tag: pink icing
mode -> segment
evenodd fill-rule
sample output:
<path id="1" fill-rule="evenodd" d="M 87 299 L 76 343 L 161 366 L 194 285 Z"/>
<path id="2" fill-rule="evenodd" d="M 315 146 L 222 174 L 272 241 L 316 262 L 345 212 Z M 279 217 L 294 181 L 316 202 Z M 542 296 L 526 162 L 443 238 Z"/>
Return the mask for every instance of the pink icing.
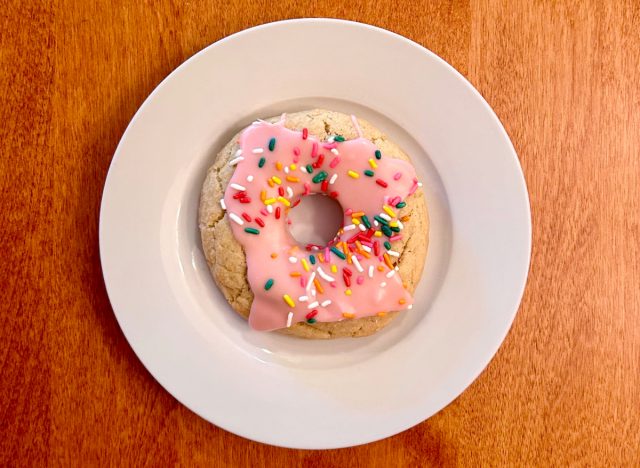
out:
<path id="1" fill-rule="evenodd" d="M 375 144 L 362 137 L 342 142 L 320 142 L 306 132 L 291 131 L 282 125 L 257 122 L 245 129 L 240 138 L 241 156 L 223 198 L 234 236 L 243 245 L 247 260 L 247 277 L 254 295 L 249 320 L 250 327 L 259 330 L 273 330 L 303 321 L 336 321 L 369 316 L 410 307 L 412 299 L 395 268 L 390 270 L 387 262 L 395 262 L 396 258 L 385 253 L 384 241 L 400 239 L 399 234 L 375 236 L 382 226 L 373 217 L 378 215 L 396 224 L 397 220 L 382 208 L 385 204 L 393 215 L 399 209 L 388 205 L 387 201 L 403 200 L 418 187 L 414 168 L 405 161 L 383 157 L 377 160 Z M 286 214 L 303 195 L 321 193 L 335 197 L 345 211 L 344 226 L 327 246 L 301 246 L 289 233 Z M 360 213 L 367 215 L 371 228 L 363 231 L 353 223 L 351 213 Z M 344 243 L 350 247 L 351 261 L 339 257 L 330 247 L 338 248 L 343 254 Z M 326 171 L 325 183 L 313 180 L 321 171 Z M 321 167 L 314 167 L 311 175 L 301 168 L 314 163 Z M 352 238 L 359 234 L 359 248 Z M 268 145 L 273 138 L 275 143 L 272 151 Z M 270 279 L 273 283 L 267 291 L 265 286 Z M 365 170 L 374 172 L 373 176 L 365 176 Z M 266 161 L 259 167 L 261 157 Z M 316 287 L 319 282 L 322 292 Z"/>

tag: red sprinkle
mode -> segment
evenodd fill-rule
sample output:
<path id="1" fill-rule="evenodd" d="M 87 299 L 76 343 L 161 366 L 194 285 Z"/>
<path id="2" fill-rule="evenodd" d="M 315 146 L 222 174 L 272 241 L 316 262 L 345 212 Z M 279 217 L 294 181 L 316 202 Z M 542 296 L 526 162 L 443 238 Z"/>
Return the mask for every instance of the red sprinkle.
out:
<path id="1" fill-rule="evenodd" d="M 300 156 L 300 152 L 301 152 L 299 148 L 298 147 L 294 147 L 293 151 L 294 155 L 298 156 L 299 154 Z"/>
<path id="2" fill-rule="evenodd" d="M 374 245 L 374 255 L 378 256 L 379 254 L 380 256 L 380 246 L 378 241 L 375 241 L 373 245 Z"/>
<path id="3" fill-rule="evenodd" d="M 352 276 L 352 271 L 347 267 L 343 267 L 344 273 L 348 275 L 348 276 Z"/>
<path id="4" fill-rule="evenodd" d="M 238 200 L 242 203 L 246 203 L 245 204 L 251 203 L 251 198 L 249 197 L 245 197 Z"/>
<path id="5" fill-rule="evenodd" d="M 278 188 L 278 193 L 280 196 L 284 196 L 285 192 L 284 187 L 280 186 Z"/>
<path id="6" fill-rule="evenodd" d="M 297 206 L 299 203 L 300 205 L 301 199 L 297 199 L 292 205 L 291 208 L 293 208 Z"/>
<path id="7" fill-rule="evenodd" d="M 233 199 L 239 199 L 245 197 L 246 197 L 247 193 L 246 191 L 242 191 L 233 195 Z"/>
<path id="8" fill-rule="evenodd" d="M 331 168 L 335 168 L 340 161 L 340 159 L 339 157 L 335 157 L 330 163 L 329 166 Z"/>
<path id="9" fill-rule="evenodd" d="M 333 198 L 337 198 L 339 196 L 339 192 L 335 191 L 333 191 L 328 195 Z"/>
<path id="10" fill-rule="evenodd" d="M 265 225 L 264 221 L 259 217 L 257 217 L 256 216 L 255 221 L 260 227 L 264 227 Z"/>
<path id="11" fill-rule="evenodd" d="M 306 315 L 306 319 L 310 319 L 314 317 L 318 314 L 318 311 L 315 309 L 314 309 Z"/>
<path id="12" fill-rule="evenodd" d="M 351 285 L 351 281 L 350 276 L 345 273 L 347 272 L 343 273 L 343 279 L 346 286 L 349 287 Z"/>
<path id="13" fill-rule="evenodd" d="M 348 239 L 347 242 L 349 244 L 354 242 L 359 239 L 360 235 L 360 233 L 357 233 Z"/>
<path id="14" fill-rule="evenodd" d="M 325 192 L 328 190 L 328 180 L 325 179 L 322 183 L 321 186 L 321 190 Z"/>
<path id="15" fill-rule="evenodd" d="M 388 185 L 384 180 L 380 179 L 376 179 L 376 183 L 381 186 L 387 189 Z"/>
<path id="16" fill-rule="evenodd" d="M 252 220 L 251 216 L 247 213 L 246 212 L 242 212 L 241 214 L 244 219 L 248 222 L 251 222 Z"/>
<path id="17" fill-rule="evenodd" d="M 324 162 L 325 157 L 324 156 L 323 154 L 320 154 L 317 161 L 314 163 L 313 167 L 318 168 L 320 168 Z"/>
<path id="18" fill-rule="evenodd" d="M 350 208 L 349 208 L 345 210 L 345 214 L 346 216 L 350 216 L 353 212 L 354 211 Z"/>
<path id="19" fill-rule="evenodd" d="M 302 276 L 300 278 L 300 284 L 302 288 L 306 288 L 307 282 L 306 277 Z"/>
<path id="20" fill-rule="evenodd" d="M 307 128 L 303 128 L 302 131 L 302 139 L 305 140 L 308 138 L 308 130 Z"/>
<path id="21" fill-rule="evenodd" d="M 317 156 L 318 152 L 318 146 L 317 142 L 313 142 L 312 148 L 311 157 L 314 158 Z"/>
<path id="22" fill-rule="evenodd" d="M 281 207 L 279 206 L 277 206 L 275 210 L 275 217 L 276 219 L 280 219 L 281 215 Z"/>

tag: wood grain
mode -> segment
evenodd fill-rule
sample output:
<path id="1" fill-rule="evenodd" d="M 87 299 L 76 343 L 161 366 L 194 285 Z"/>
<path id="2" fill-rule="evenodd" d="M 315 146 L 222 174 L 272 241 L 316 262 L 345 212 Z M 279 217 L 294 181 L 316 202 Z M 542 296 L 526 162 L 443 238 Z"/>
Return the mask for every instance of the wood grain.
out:
<path id="1" fill-rule="evenodd" d="M 248 1 L 72 1 L 34 2 L 6 0 L 0 12 L 0 290 L 2 294 L 0 340 L 0 466 L 187 465 L 244 466 L 428 466 L 527 465 L 640 466 L 640 3 L 633 1 L 514 2 L 482 0 L 434 2 L 339 2 Z M 235 31 L 268 21 L 303 16 L 339 17 L 371 23 L 405 35 L 436 52 L 463 73 L 492 105 L 515 143 L 528 183 L 533 214 L 534 235 L 532 267 L 522 306 L 510 334 L 489 367 L 465 393 L 435 417 L 395 437 L 361 447 L 331 451 L 294 451 L 253 443 L 214 427 L 185 409 L 159 386 L 134 356 L 117 325 L 103 285 L 98 254 L 97 222 L 102 188 L 113 152 L 129 120 L 152 89 L 176 66 L 203 47 Z"/>

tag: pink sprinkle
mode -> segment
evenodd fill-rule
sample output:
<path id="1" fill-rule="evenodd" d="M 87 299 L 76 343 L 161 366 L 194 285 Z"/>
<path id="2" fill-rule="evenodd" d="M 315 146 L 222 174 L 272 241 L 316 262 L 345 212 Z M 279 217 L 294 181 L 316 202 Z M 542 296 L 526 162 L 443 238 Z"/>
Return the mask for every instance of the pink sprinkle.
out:
<path id="1" fill-rule="evenodd" d="M 307 282 L 307 280 L 305 276 L 301 276 L 300 279 L 300 283 L 302 287 L 302 288 L 306 288 Z"/>
<path id="2" fill-rule="evenodd" d="M 294 155 L 299 156 L 301 151 L 300 150 L 298 147 L 294 147 L 293 151 Z"/>
<path id="3" fill-rule="evenodd" d="M 329 149 L 329 150 L 337 147 L 337 143 L 333 142 L 334 143 L 325 143 L 323 144 L 323 148 Z"/>
<path id="4" fill-rule="evenodd" d="M 313 142 L 312 148 L 311 157 L 314 158 L 317 156 L 318 152 L 318 144 L 317 142 Z"/>
<path id="5" fill-rule="evenodd" d="M 268 212 L 265 208 L 262 208 L 260 211 L 260 213 L 264 216 L 268 216 L 269 213 Z"/>
<path id="6" fill-rule="evenodd" d="M 391 205 L 395 207 L 401 200 L 402 199 L 398 196 L 395 196 L 390 202 Z"/>
<path id="7" fill-rule="evenodd" d="M 294 163 L 298 163 L 299 161 L 299 155 L 294 154 L 293 161 Z"/>
<path id="8" fill-rule="evenodd" d="M 359 277 L 358 275 L 357 281 L 356 279 L 357 284 L 361 285 L 364 281 L 364 277 L 360 275 Z"/>
<path id="9" fill-rule="evenodd" d="M 292 223 L 291 219 L 288 219 L 287 222 L 290 226 Z"/>
<path id="10" fill-rule="evenodd" d="M 329 283 L 331 287 L 335 288 L 336 286 L 337 281 L 333 281 Z"/>
<path id="11" fill-rule="evenodd" d="M 403 239 L 401 234 L 397 234 L 392 236 L 389 239 L 390 242 L 394 242 L 395 241 Z"/>
<path id="12" fill-rule="evenodd" d="M 330 251 L 329 247 L 325 247 L 324 256 L 324 263 L 329 263 L 330 255 Z"/>
<path id="13" fill-rule="evenodd" d="M 382 262 L 384 261 L 383 255 L 379 255 L 378 258 L 379 261 Z"/>
<path id="14" fill-rule="evenodd" d="M 339 157 L 335 157 L 331 162 L 329 165 L 330 168 L 335 168 L 340 161 L 340 159 Z"/>
<path id="15" fill-rule="evenodd" d="M 360 240 L 361 244 L 365 245 L 372 248 L 373 244 L 370 240 Z"/>
<path id="16" fill-rule="evenodd" d="M 350 208 L 349 207 L 346 211 L 345 209 L 345 215 L 348 216 L 352 214 L 353 212 L 354 211 Z"/>
<path id="17" fill-rule="evenodd" d="M 415 182 L 414 184 L 410 190 L 409 193 L 409 195 L 411 195 L 417 190 L 418 186 L 417 182 L 416 184 Z"/>
<path id="18" fill-rule="evenodd" d="M 394 180 L 398 180 L 402 177 L 402 173 L 398 172 L 394 174 L 393 178 Z"/>
<path id="19" fill-rule="evenodd" d="M 308 182 L 305 182 L 304 185 L 304 195 L 308 195 L 310 192 L 310 186 Z"/>

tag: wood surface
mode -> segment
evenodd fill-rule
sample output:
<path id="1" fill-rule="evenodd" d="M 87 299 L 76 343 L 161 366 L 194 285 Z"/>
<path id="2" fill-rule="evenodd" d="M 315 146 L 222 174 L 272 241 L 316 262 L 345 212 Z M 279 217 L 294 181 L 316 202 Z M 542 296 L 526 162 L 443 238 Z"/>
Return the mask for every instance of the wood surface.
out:
<path id="1" fill-rule="evenodd" d="M 99 466 L 370 466 L 640 466 L 640 1 L 454 1 L 442 2 L 348 1 L 169 1 L 55 0 L 48 2 L 4 0 L 0 9 L 0 314 L 0 466 Z M 99 202 L 110 161 L 124 129 L 144 99 L 169 72 L 201 48 L 236 31 L 268 21 L 305 16 L 339 17 L 370 23 L 398 32 L 434 51 L 463 73 L 488 100 L 506 127 L 520 157 L 530 192 L 533 222 L 532 266 L 524 298 L 511 332 L 488 368 L 460 397 L 433 418 L 397 436 L 360 447 L 329 451 L 294 451 L 254 443 L 219 429 L 188 411 L 159 386 L 138 361 L 118 327 L 105 292 L 98 253 Z"/>

